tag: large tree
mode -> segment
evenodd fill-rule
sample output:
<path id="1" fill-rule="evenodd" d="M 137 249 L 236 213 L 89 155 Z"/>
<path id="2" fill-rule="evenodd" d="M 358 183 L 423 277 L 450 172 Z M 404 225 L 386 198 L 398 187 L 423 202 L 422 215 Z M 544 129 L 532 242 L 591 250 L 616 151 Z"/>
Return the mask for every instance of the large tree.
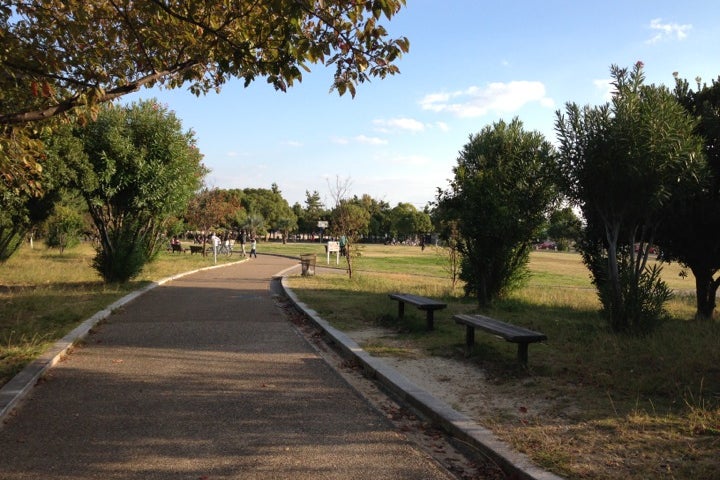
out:
<path id="1" fill-rule="evenodd" d="M 563 250 L 567 250 L 571 244 L 577 241 L 581 236 L 583 227 L 582 222 L 573 211 L 571 207 L 563 207 L 552 211 L 549 216 L 546 233 L 547 237 L 557 242 L 558 249 Z"/>
<path id="2" fill-rule="evenodd" d="M 429 214 L 418 210 L 413 204 L 401 202 L 389 211 L 390 223 L 390 232 L 393 237 L 397 237 L 401 239 L 413 239 L 418 235 L 423 235 L 432 231 L 432 222 Z"/>
<path id="3" fill-rule="evenodd" d="M 675 95 L 689 113 L 699 119 L 695 132 L 702 138 L 707 165 L 701 185 L 688 191 L 679 191 L 666 211 L 668 218 L 660 232 L 658 242 L 665 258 L 676 260 L 688 267 L 695 277 L 696 287 L 696 318 L 712 319 L 715 311 L 717 290 L 720 286 L 720 276 L 715 277 L 720 268 L 720 78 L 709 85 L 698 82 L 695 90 L 691 89 L 688 81 L 676 77 Z"/>
<path id="4" fill-rule="evenodd" d="M 194 195 L 188 204 L 184 216 L 189 227 L 204 232 L 200 240 L 203 245 L 203 256 L 207 255 L 205 246 L 211 232 L 216 233 L 218 229 L 231 230 L 239 216 L 244 216 L 245 212 L 241 204 L 242 192 L 234 190 L 209 189 L 205 188 Z"/>
<path id="5" fill-rule="evenodd" d="M 670 292 L 659 276 L 659 268 L 648 268 L 649 253 L 664 217 L 663 208 L 679 190 L 693 188 L 701 163 L 700 143 L 693 133 L 695 123 L 666 87 L 644 84 L 643 64 L 639 62 L 630 70 L 612 65 L 611 70 L 615 90 L 611 103 L 597 107 L 566 105 L 566 114 L 557 113 L 556 127 L 560 144 L 560 179 L 565 195 L 580 208 L 587 223 L 584 240 L 580 247 L 586 263 L 590 269 L 605 313 L 614 331 L 648 331 L 664 314 L 664 304 Z"/>
<path id="6" fill-rule="evenodd" d="M 262 218 L 267 230 L 274 231 L 280 231 L 283 236 L 284 241 L 289 233 L 297 228 L 297 217 L 285 198 L 283 197 L 278 185 L 273 183 L 270 189 L 256 188 L 247 188 L 243 190 L 243 205 L 249 216 L 249 220 L 253 220 L 253 216 L 258 216 Z"/>
<path id="7" fill-rule="evenodd" d="M 395 61 L 410 47 L 407 38 L 392 39 L 382 24 L 383 18 L 390 20 L 404 5 L 406 0 L 376 0 L 365 2 L 338 0 L 209 1 L 161 0 L 134 1 L 74 0 L 10 0 L 0 5 L 0 36 L 3 46 L 0 50 L 0 171 L 5 188 L 27 187 L 38 169 L 37 163 L 41 146 L 37 142 L 38 128 L 31 123 L 79 109 L 93 114 L 98 103 L 114 99 L 145 86 L 161 84 L 168 88 L 186 85 L 197 95 L 219 89 L 230 78 L 241 78 L 247 86 L 257 78 L 264 78 L 276 89 L 283 90 L 302 80 L 303 73 L 316 63 L 334 67 L 333 90 L 354 95 L 356 85 L 374 77 L 382 78 L 398 71 Z"/>
<path id="8" fill-rule="evenodd" d="M 178 119 L 154 101 L 147 101 L 124 108 L 107 108 L 102 110 L 96 121 L 76 129 L 75 134 L 83 149 L 83 154 L 69 158 L 76 173 L 74 184 L 84 197 L 97 231 L 99 246 L 94 265 L 106 282 L 121 282 L 134 278 L 159 250 L 166 221 L 183 212 L 193 194 L 199 187 L 206 172 L 201 162 L 202 156 L 197 149 L 192 132 L 184 132 Z M 56 155 L 63 155 L 63 150 L 57 150 Z"/>
<path id="9" fill-rule="evenodd" d="M 555 197 L 553 178 L 554 147 L 539 133 L 525 131 L 522 122 L 516 118 L 509 123 L 501 121 L 486 127 L 478 134 L 472 135 L 460 153 L 449 190 L 439 192 L 437 214 L 440 220 L 456 222 L 460 237 L 459 248 L 462 254 L 461 279 L 465 281 L 467 294 L 476 296 L 481 306 L 486 306 L 513 286 L 524 274 L 532 241 Z"/>

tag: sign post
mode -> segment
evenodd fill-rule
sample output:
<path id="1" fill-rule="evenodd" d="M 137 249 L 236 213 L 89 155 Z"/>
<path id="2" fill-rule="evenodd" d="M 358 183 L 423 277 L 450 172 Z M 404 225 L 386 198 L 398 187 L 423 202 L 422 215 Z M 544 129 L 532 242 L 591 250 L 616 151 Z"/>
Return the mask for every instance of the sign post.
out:
<path id="1" fill-rule="evenodd" d="M 330 262 L 330 253 L 335 253 L 336 255 L 336 265 L 339 264 L 340 245 L 338 241 L 328 241 L 326 245 L 327 263 L 328 265 Z"/>

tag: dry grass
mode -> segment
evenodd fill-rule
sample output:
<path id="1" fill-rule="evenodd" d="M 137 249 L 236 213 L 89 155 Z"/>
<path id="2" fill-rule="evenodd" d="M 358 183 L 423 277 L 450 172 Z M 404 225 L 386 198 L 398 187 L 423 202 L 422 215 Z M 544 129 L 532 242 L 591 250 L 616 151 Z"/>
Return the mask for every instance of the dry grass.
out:
<path id="1" fill-rule="evenodd" d="M 496 433 L 542 466 L 569 478 L 640 480 L 648 478 L 718 478 L 720 441 L 720 324 L 691 322 L 694 295 L 679 295 L 668 305 L 675 318 L 649 337 L 639 338 L 610 335 L 597 312 L 599 306 L 585 269 L 577 255 L 554 252 L 533 252 L 530 265 L 534 274 L 525 287 L 487 313 L 547 333 L 549 342 L 530 348 L 530 370 L 519 369 L 515 361 L 515 346 L 486 335 L 477 335 L 478 346 L 470 362 L 487 375 L 498 395 L 513 396 L 527 402 L 549 403 L 554 407 L 531 415 L 490 414 L 486 422 Z M 423 315 L 408 308 L 405 323 L 396 323 L 397 305 L 386 297 L 388 292 L 402 290 L 448 300 L 449 308 L 437 317 L 449 318 L 453 313 L 477 310 L 472 300 L 463 298 L 461 289 L 451 289 L 440 256 L 430 248 L 366 246 L 357 262 L 357 273 L 351 282 L 339 268 L 336 275 L 291 278 L 292 286 L 302 299 L 339 328 L 349 330 L 374 326 L 394 326 L 399 334 L 397 343 L 374 343 L 369 349 L 378 355 L 407 356 L 443 356 L 465 361 L 458 353 L 464 341 L 462 328 L 438 318 L 435 332 L 425 333 Z M 143 283 L 212 264 L 212 259 L 198 256 L 162 254 L 137 282 L 120 286 L 104 286 L 89 266 L 92 249 L 85 246 L 62 255 L 44 248 L 25 248 L 0 268 L 0 380 L 6 379 L 56 339 L 89 316 Z M 318 253 L 318 265 L 325 265 L 323 246 L 316 244 L 260 244 L 260 252 L 283 254 L 297 258 L 300 253 Z M 693 279 L 678 277 L 678 266 L 665 266 L 664 279 L 678 292 L 692 291 Z M 236 260 L 222 257 L 221 262 Z"/>
<path id="2" fill-rule="evenodd" d="M 665 265 L 664 277 L 670 286 L 680 292 L 668 305 L 673 317 L 656 332 L 643 338 L 611 334 L 598 314 L 599 304 L 579 255 L 553 252 L 533 252 L 530 266 L 534 274 L 526 286 L 485 313 L 544 332 L 551 339 L 545 344 L 530 348 L 530 370 L 519 369 L 515 361 L 515 346 L 486 335 L 476 335 L 478 345 L 470 361 L 488 377 L 496 394 L 517 399 L 517 404 L 543 406 L 525 413 L 486 410 L 483 420 L 497 435 L 531 457 L 537 464 L 568 478 L 640 480 L 652 477 L 673 479 L 718 478 L 720 432 L 720 324 L 691 321 L 694 311 L 694 296 L 684 292 L 692 289 L 693 279 L 679 277 L 678 265 Z M 291 278 L 291 285 L 299 296 L 326 318 L 344 330 L 359 330 L 378 325 L 395 327 L 399 336 L 369 344 L 370 353 L 381 356 L 436 355 L 466 361 L 460 354 L 465 332 L 450 322 L 439 319 L 432 334 L 425 333 L 423 314 L 407 309 L 405 322 L 396 323 L 396 304 L 387 299 L 387 292 L 401 290 L 447 300 L 450 306 L 437 317 L 448 318 L 456 312 L 477 310 L 472 301 L 461 297 L 461 291 L 450 292 L 449 281 L 438 275 L 413 275 L 406 271 L 406 259 L 420 252 L 394 247 L 376 258 L 383 260 L 382 272 L 364 271 L 349 281 L 344 275 L 324 275 L 311 278 Z M 368 252 L 366 260 L 376 257 Z"/>

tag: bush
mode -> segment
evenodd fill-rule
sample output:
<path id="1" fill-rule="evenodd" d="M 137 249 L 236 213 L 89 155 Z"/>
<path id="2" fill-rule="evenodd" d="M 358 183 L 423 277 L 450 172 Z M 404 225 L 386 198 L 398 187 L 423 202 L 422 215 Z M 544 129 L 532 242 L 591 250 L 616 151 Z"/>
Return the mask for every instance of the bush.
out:
<path id="1" fill-rule="evenodd" d="M 143 268 L 154 256 L 152 249 L 144 238 L 137 236 L 137 227 L 124 225 L 118 231 L 107 232 L 111 239 L 109 243 L 113 248 L 99 247 L 93 262 L 93 266 L 107 283 L 125 282 L 134 278 L 140 274 Z"/>
<path id="2" fill-rule="evenodd" d="M 57 206 L 54 213 L 47 221 L 47 235 L 46 242 L 48 247 L 59 248 L 61 253 L 67 248 L 79 245 L 80 233 L 83 227 L 83 221 L 81 215 L 76 211 L 70 208 L 63 206 Z"/>

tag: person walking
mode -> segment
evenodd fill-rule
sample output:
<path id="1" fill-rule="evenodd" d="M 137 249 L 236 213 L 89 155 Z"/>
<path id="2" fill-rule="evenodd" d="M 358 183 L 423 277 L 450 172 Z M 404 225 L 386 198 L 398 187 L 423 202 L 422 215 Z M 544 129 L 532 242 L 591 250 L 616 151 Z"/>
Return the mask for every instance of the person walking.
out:
<path id="1" fill-rule="evenodd" d="M 252 237 L 251 242 L 251 247 L 249 257 L 251 258 L 254 256 L 256 259 L 257 257 L 256 249 L 257 245 L 257 241 L 255 237 Z"/>
<path id="2" fill-rule="evenodd" d="M 220 239 L 213 231 L 210 238 L 213 250 L 214 255 L 217 255 L 218 251 L 218 248 L 220 244 Z"/>
<path id="3" fill-rule="evenodd" d="M 244 230 L 240 230 L 237 240 L 238 240 L 241 246 L 241 252 L 243 257 L 246 257 L 245 242 L 246 239 Z"/>

